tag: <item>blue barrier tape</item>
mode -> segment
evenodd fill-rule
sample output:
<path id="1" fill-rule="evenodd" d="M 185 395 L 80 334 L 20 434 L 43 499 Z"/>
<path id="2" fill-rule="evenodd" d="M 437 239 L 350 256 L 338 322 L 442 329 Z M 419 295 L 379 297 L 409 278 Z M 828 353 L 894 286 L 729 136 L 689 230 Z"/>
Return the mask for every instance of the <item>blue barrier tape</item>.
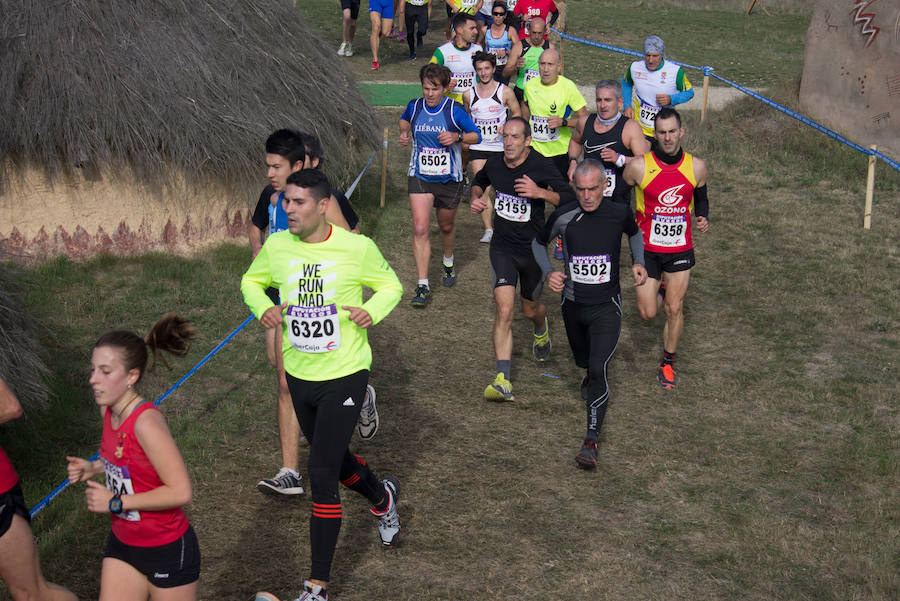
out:
<path id="1" fill-rule="evenodd" d="M 900 172 L 900 164 L 896 161 L 879 151 L 874 151 L 859 145 L 818 123 L 736 83 L 730 81 L 713 73 L 714 69 L 707 65 L 698 67 L 676 61 L 667 57 L 666 60 L 684 67 L 700 71 L 706 76 L 710 76 L 729 85 L 775 109 L 858 151 L 870 156 L 874 156 L 880 159 L 896 170 Z M 554 28 L 550 29 L 558 34 L 561 38 L 619 53 L 635 56 L 642 57 L 642 53 L 566 34 Z"/>
<path id="2" fill-rule="evenodd" d="M 346 197 L 349 199 L 364 174 L 372 163 L 373 160 L 377 152 L 377 148 L 371 155 L 368 160 L 366 164 L 362 170 L 354 181 L 345 193 Z M 384 148 L 387 149 L 386 142 L 384 143 Z"/>
<path id="3" fill-rule="evenodd" d="M 251 314 L 247 319 L 236 328 L 177 382 L 155 401 L 153 405 L 157 406 L 173 392 L 178 388 L 213 356 L 239 332 L 251 322 L 255 317 Z M 31 519 L 42 510 L 70 484 L 67 478 L 50 493 L 29 511 Z M 88 461 L 94 461 L 99 457 L 99 453 L 95 453 Z"/>
<path id="4" fill-rule="evenodd" d="M 617 47 L 592 40 L 577 37 L 566 34 L 556 29 L 551 27 L 551 31 L 557 33 L 561 38 L 619 53 L 642 58 L 644 53 Z M 700 71 L 704 68 L 694 66 L 671 59 L 666 57 L 666 61 L 696 70 Z"/>
<path id="5" fill-rule="evenodd" d="M 716 79 L 721 81 L 781 112 L 854 149 L 867 155 L 873 155 L 881 159 L 900 172 L 900 164 L 884 154 L 859 145 L 822 125 L 796 112 L 736 83 L 730 81 L 718 75 L 711 75 Z"/>

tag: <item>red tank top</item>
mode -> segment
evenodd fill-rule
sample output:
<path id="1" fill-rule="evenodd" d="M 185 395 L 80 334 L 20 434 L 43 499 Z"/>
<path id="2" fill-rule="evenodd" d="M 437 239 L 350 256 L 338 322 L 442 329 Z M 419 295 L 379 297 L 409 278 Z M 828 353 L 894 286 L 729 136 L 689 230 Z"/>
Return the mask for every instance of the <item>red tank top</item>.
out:
<path id="1" fill-rule="evenodd" d="M 18 476 L 12 464 L 4 450 L 0 446 L 0 493 L 5 493 L 15 486 L 18 482 Z"/>
<path id="2" fill-rule="evenodd" d="M 643 179 L 635 189 L 635 216 L 637 224 L 642 230 L 645 250 L 658 253 L 678 253 L 693 249 L 691 212 L 693 207 L 693 195 L 696 184 L 693 167 L 693 156 L 685 152 L 678 164 L 670 165 L 657 161 L 652 152 L 644 155 L 645 170 Z"/>
<path id="3" fill-rule="evenodd" d="M 118 430 L 113 429 L 111 423 L 111 411 L 108 407 L 104 415 L 100 457 L 105 469 L 107 488 L 120 495 L 140 493 L 155 489 L 164 484 L 135 436 L 134 427 L 138 417 L 146 411 L 159 411 L 152 403 L 144 402 L 132 412 Z M 160 511 L 137 510 L 127 511 L 112 516 L 112 531 L 122 543 L 139 547 L 152 547 L 170 543 L 181 537 L 190 525 L 182 509 L 179 507 Z"/>

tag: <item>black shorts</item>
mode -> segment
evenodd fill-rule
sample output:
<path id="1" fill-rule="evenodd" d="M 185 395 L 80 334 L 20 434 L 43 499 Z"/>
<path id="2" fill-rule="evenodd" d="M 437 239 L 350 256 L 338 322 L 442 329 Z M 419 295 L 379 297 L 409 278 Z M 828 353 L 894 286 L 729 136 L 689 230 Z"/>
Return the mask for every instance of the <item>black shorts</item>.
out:
<path id="1" fill-rule="evenodd" d="M 340 0 L 342 10 L 350 10 L 350 16 L 352 20 L 357 20 L 360 8 L 360 0 Z"/>
<path id="2" fill-rule="evenodd" d="M 30 515 L 24 499 L 23 490 L 18 482 L 11 489 L 0 495 L 0 537 L 2 537 L 10 528 L 14 515 L 18 514 L 30 523 Z"/>
<path id="3" fill-rule="evenodd" d="M 269 298 L 274 304 L 279 305 L 280 303 L 280 297 L 279 290 L 274 287 L 269 287 L 264 291 Z"/>
<path id="4" fill-rule="evenodd" d="M 645 251 L 645 266 L 649 277 L 660 281 L 662 272 L 672 273 L 691 269 L 695 264 L 695 258 L 693 249 L 676 253 L 661 253 Z"/>
<path id="5" fill-rule="evenodd" d="M 408 176 L 408 194 L 432 194 L 434 198 L 433 205 L 436 208 L 440 208 L 453 210 L 458 207 L 464 187 L 463 182 L 428 182 L 413 176 Z"/>
<path id="6" fill-rule="evenodd" d="M 516 87 L 513 87 L 513 90 L 516 97 L 520 105 L 524 102 L 524 90 L 520 88 Z"/>
<path id="7" fill-rule="evenodd" d="M 104 556 L 120 560 L 130 565 L 146 576 L 150 584 L 159 588 L 172 588 L 196 582 L 199 578 L 201 559 L 198 541 L 193 529 L 190 525 L 188 529 L 179 539 L 167 544 L 153 547 L 140 547 L 128 545 L 122 542 L 111 532 L 107 544 Z"/>
<path id="8" fill-rule="evenodd" d="M 478 150 L 469 148 L 469 161 L 476 160 L 486 160 L 494 156 L 500 155 L 504 154 L 502 150 L 498 151 Z"/>
<path id="9" fill-rule="evenodd" d="M 491 281 L 494 288 L 507 285 L 515 287 L 521 278 L 520 291 L 521 297 L 532 302 L 538 300 L 541 294 L 544 276 L 542 269 L 535 259 L 532 250 L 509 244 L 496 235 L 491 239 L 489 253 L 491 269 Z"/>

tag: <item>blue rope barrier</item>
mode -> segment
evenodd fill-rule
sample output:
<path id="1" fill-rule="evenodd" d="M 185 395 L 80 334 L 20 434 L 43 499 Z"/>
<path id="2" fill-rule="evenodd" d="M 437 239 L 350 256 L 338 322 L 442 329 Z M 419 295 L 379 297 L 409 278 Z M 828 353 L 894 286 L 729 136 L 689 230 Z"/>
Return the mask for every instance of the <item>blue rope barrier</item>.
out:
<path id="1" fill-rule="evenodd" d="M 557 33 L 561 38 L 600 48 L 607 50 L 640 58 L 644 56 L 643 53 L 618 47 L 587 39 L 569 35 L 551 27 L 551 31 Z M 675 64 L 696 70 L 702 71 L 703 68 L 680 62 L 666 57 L 666 60 Z"/>
<path id="2" fill-rule="evenodd" d="M 212 357 L 239 332 L 251 322 L 255 317 L 251 314 L 244 322 L 239 325 L 179 380 L 153 403 L 157 406 L 178 388 Z M 42 510 L 70 484 L 67 478 L 62 482 L 33 508 L 29 512 L 31 518 L 33 518 Z M 100 456 L 98 451 L 88 461 L 94 461 Z"/>
<path id="3" fill-rule="evenodd" d="M 362 170 L 345 193 L 346 197 L 349 199 L 364 174 L 372 163 L 373 160 L 378 150 L 376 149 L 371 155 L 368 160 L 366 164 Z M 388 148 L 385 141 L 383 144 L 384 149 Z"/>
<path id="4" fill-rule="evenodd" d="M 900 164 L 896 161 L 879 151 L 875 151 L 861 146 L 822 125 L 739 84 L 730 81 L 713 73 L 714 69 L 707 65 L 698 67 L 666 58 L 671 62 L 690 69 L 700 71 L 706 76 L 710 76 L 737 89 L 742 92 L 826 135 L 864 154 L 877 157 L 896 170 L 900 172 Z M 642 53 L 566 34 L 554 28 L 550 29 L 559 34 L 561 38 L 619 53 L 635 56 L 642 57 Z"/>

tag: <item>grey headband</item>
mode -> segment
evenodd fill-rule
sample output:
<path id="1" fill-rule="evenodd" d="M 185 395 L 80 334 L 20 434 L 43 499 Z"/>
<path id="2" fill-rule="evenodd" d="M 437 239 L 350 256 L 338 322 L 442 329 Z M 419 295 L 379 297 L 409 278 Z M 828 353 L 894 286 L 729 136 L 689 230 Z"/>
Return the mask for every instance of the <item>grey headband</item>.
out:
<path id="1" fill-rule="evenodd" d="M 664 54 L 665 52 L 664 42 L 659 36 L 653 35 L 646 38 L 643 45 L 644 54 L 655 53 Z"/>

